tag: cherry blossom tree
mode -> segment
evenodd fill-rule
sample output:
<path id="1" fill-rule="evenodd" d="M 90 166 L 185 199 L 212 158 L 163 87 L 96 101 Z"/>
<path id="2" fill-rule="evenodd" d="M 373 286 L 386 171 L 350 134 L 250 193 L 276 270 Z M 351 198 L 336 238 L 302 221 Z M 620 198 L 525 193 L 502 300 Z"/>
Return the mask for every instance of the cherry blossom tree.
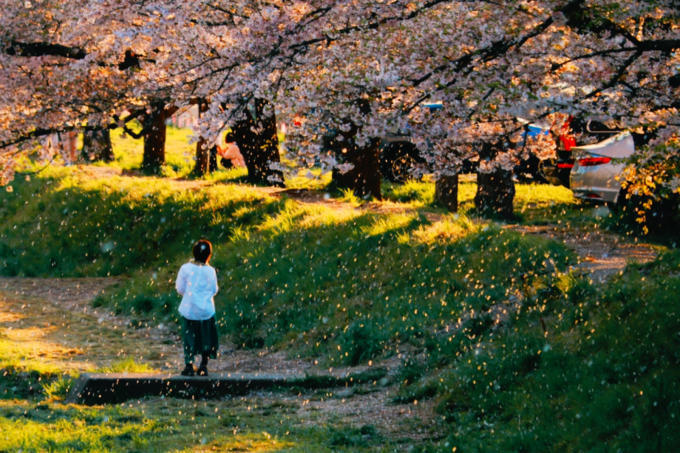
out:
<path id="1" fill-rule="evenodd" d="M 4 91 L 0 103 L 0 117 L 5 127 L 0 131 L 0 153 L 5 181 L 11 176 L 17 155 L 38 150 L 44 159 L 61 150 L 51 145 L 51 135 L 65 131 L 82 130 L 100 135 L 105 141 L 108 133 L 100 131 L 114 127 L 113 120 L 118 119 L 118 127 L 138 118 L 144 127 L 140 134 L 145 138 L 144 166 L 156 167 L 164 162 L 165 118 L 174 107 L 167 100 L 167 86 L 155 74 L 152 78 L 143 65 L 154 66 L 153 49 L 146 48 L 143 38 L 129 31 L 127 27 L 151 27 L 156 18 L 137 2 L 78 1 L 60 2 L 45 0 L 7 2 L 3 7 L 3 33 L 0 37 L 0 82 Z"/>
<path id="2" fill-rule="evenodd" d="M 118 18 L 101 12 L 113 2 L 81 0 L 83 9 L 106 25 L 95 46 L 85 40 L 94 33 L 85 26 L 79 41 L 56 33 L 50 43 L 86 49 L 86 57 L 78 53 L 63 57 L 82 62 L 82 72 L 69 75 L 69 83 L 93 84 L 103 72 L 113 73 L 127 48 L 146 58 L 132 74 L 114 74 L 128 83 L 125 92 L 135 94 L 141 107 L 161 91 L 178 106 L 196 97 L 208 100 L 207 112 L 201 116 L 198 135 L 214 141 L 222 129 L 245 118 L 248 107 L 255 98 L 270 100 L 278 119 L 292 126 L 298 117 L 300 125 L 289 129 L 285 143 L 287 155 L 305 165 L 350 172 L 355 163 L 339 161 L 337 153 L 323 147 L 323 136 L 354 130 L 351 146 L 369 153 L 375 140 L 394 131 L 407 130 L 426 161 L 423 171 L 433 172 L 438 178 L 457 175 L 464 160 L 479 159 L 479 206 L 497 206 L 500 214 L 508 216 L 512 190 L 511 170 L 528 147 L 523 137 L 524 124 L 519 118 L 556 124 L 552 119 L 557 113 L 591 117 L 610 125 L 635 131 L 654 130 L 651 147 L 676 140 L 678 125 L 678 70 L 680 66 L 677 4 L 671 0 L 610 2 L 602 0 L 484 2 L 480 1 L 410 0 L 375 1 L 361 0 L 330 1 L 235 0 L 115 2 L 123 11 Z M 17 143 L 17 134 L 33 134 L 58 120 L 62 124 L 94 116 L 93 110 L 73 112 L 70 119 L 62 113 L 48 122 L 35 108 L 17 121 L 12 113 L 4 121 L 19 125 L 0 140 L 3 150 Z M 19 69 L 16 54 L 7 51 L 23 37 L 14 18 L 2 19 L 13 37 L 3 39 L 2 67 L 6 74 Z M 3 99 L 3 105 L 22 105 L 50 79 L 44 77 Z M 534 149 L 546 157 L 554 153 L 555 144 L 542 143 Z M 438 100 L 444 108 L 433 114 L 423 105 Z M 122 108 L 114 95 L 106 101 Z M 40 60 L 34 68 L 44 68 L 49 61 Z M 357 100 L 368 103 L 369 109 L 360 109 Z M 12 5 L 20 13 L 22 1 Z M 116 108 L 100 109 L 110 115 Z M 129 110 L 130 96 L 123 96 Z M 56 93 L 43 93 L 46 100 Z"/>
<path id="3" fill-rule="evenodd" d="M 657 143 L 664 143 L 677 134 L 678 21 L 672 2 L 627 2 L 615 4 L 575 0 L 570 2 L 505 2 L 502 8 L 487 2 L 413 1 L 374 2 L 350 1 L 284 2 L 212 2 L 186 22 L 194 29 L 190 41 L 178 46 L 190 52 L 173 62 L 174 73 L 194 72 L 198 90 L 215 101 L 203 129 L 219 128 L 244 111 L 247 100 L 255 96 L 271 99 L 280 118 L 292 125 L 294 116 L 305 120 L 287 136 L 287 152 L 306 164 L 348 170 L 352 163 L 338 161 L 336 154 L 322 147 L 324 135 L 358 129 L 354 141 L 363 146 L 393 130 L 408 129 L 428 161 L 427 170 L 441 176 L 456 174 L 465 158 L 480 158 L 480 200 L 485 199 L 484 187 L 513 184 L 508 175 L 520 155 L 527 152 L 520 117 L 560 125 L 550 118 L 559 113 L 593 117 L 618 127 L 655 129 Z M 431 115 L 422 103 L 432 100 L 442 101 L 443 111 Z M 547 156 L 554 154 L 555 144 L 545 143 L 533 148 Z M 357 107 L 357 98 L 371 103 L 367 115 Z M 159 33 L 165 37 L 173 30 L 167 29 Z"/>

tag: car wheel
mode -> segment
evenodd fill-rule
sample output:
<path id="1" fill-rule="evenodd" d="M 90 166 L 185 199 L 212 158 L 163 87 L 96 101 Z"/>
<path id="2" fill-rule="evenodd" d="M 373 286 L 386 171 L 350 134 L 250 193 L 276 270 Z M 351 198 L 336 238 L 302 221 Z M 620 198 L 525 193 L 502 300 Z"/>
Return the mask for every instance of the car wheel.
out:
<path id="1" fill-rule="evenodd" d="M 419 157 L 417 148 L 411 143 L 407 141 L 387 143 L 381 151 L 380 162 L 380 167 L 382 175 L 391 182 L 402 182 L 410 177 L 409 170 L 418 163 Z"/>
<path id="2" fill-rule="evenodd" d="M 618 194 L 615 202 L 606 203 L 612 212 L 621 212 L 626 210 L 626 208 L 630 206 L 630 201 L 626 195 L 626 191 L 621 187 Z"/>
<path id="3" fill-rule="evenodd" d="M 394 181 L 398 182 L 402 182 L 409 178 L 410 174 L 409 172 L 413 167 L 416 163 L 415 159 L 408 155 L 404 155 L 399 157 L 395 159 L 392 165 L 392 174 Z"/>

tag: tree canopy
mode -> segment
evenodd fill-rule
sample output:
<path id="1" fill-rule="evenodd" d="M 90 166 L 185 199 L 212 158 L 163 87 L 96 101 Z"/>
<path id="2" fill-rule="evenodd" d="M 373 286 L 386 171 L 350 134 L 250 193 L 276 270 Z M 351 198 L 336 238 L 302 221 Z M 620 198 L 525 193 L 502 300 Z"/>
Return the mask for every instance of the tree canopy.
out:
<path id="1" fill-rule="evenodd" d="M 220 130 L 241 117 L 255 98 L 269 99 L 279 119 L 291 125 L 286 141 L 287 153 L 301 162 L 332 167 L 339 163 L 321 147 L 323 134 L 356 126 L 359 142 L 400 130 L 409 130 L 416 145 L 425 153 L 430 172 L 455 171 L 465 157 L 477 153 L 480 143 L 496 143 L 499 151 L 484 157 L 481 172 L 510 166 L 521 148 L 522 119 L 559 125 L 566 114 L 594 118 L 618 128 L 655 131 L 649 146 L 677 144 L 680 100 L 680 26 L 677 0 L 612 2 L 607 0 L 536 1 L 354 0 L 203 0 L 194 2 L 109 0 L 31 1 L 8 0 L 0 20 L 0 148 L 3 179 L 10 178 L 16 155 L 35 149 L 36 141 L 55 131 L 106 125 L 160 100 L 182 106 L 197 98 L 208 100 L 208 110 L 201 118 L 197 135 L 216 138 Z M 433 114 L 423 104 L 441 101 L 442 109 Z"/>

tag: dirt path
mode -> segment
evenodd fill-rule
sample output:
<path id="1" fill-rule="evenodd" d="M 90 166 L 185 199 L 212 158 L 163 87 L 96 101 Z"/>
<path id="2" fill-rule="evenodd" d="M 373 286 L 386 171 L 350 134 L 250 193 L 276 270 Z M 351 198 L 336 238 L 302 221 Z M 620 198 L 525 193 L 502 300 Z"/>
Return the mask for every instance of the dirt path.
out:
<path id="1" fill-rule="evenodd" d="M 24 363 L 34 362 L 72 374 L 104 369 L 129 358 L 163 373 L 172 374 L 178 373 L 182 366 L 181 341 L 174 328 L 162 325 L 136 328 L 129 318 L 115 315 L 101 308 L 92 308 L 91 300 L 110 286 L 121 281 L 116 278 L 44 279 L 0 277 L 0 342 L 9 343 L 14 357 Z M 431 422 L 435 415 L 432 401 L 409 404 L 393 404 L 391 400 L 397 386 L 391 379 L 354 388 L 344 388 L 297 394 L 262 392 L 248 396 L 256 404 L 263 407 L 284 405 L 295 409 L 296 416 L 302 424 L 317 425 L 325 422 L 346 423 L 355 426 L 372 425 L 384 434 L 415 439 L 432 437 L 435 425 Z M 215 374 L 234 372 L 296 374 L 331 372 L 337 374 L 360 371 L 367 367 L 323 370 L 311 361 L 287 358 L 283 352 L 257 351 L 235 351 L 228 342 L 220 347 L 221 356 L 211 363 L 210 371 Z M 401 361 L 395 356 L 391 361 L 381 364 L 395 370 Z"/>
<path id="2" fill-rule="evenodd" d="M 514 225 L 507 227 L 523 234 L 538 235 L 564 242 L 566 246 L 575 251 L 579 260 L 575 267 L 587 273 L 594 282 L 602 282 L 614 275 L 623 271 L 626 265 L 632 262 L 644 263 L 652 261 L 658 256 L 660 248 L 648 243 L 639 241 L 596 229 L 584 231 L 568 227 L 553 225 L 529 226 Z"/>
<path id="3" fill-rule="evenodd" d="M 133 329 L 129 319 L 91 306 L 91 301 L 108 287 L 121 280 L 114 278 L 43 279 L 1 277 L 0 282 L 0 337 L 5 337 L 16 343 L 19 350 L 24 351 L 21 358 L 28 361 L 36 360 L 55 365 L 60 369 L 79 372 L 108 367 L 129 357 L 138 362 L 148 363 L 158 369 L 168 366 L 174 359 L 167 344 L 171 330 L 161 325 L 150 329 Z M 70 354 L 60 355 L 62 350 L 69 350 Z"/>
<path id="4" fill-rule="evenodd" d="M 79 370 L 108 367 L 124 358 L 132 358 L 162 372 L 173 372 L 182 368 L 181 341 L 175 326 L 159 325 L 138 327 L 131 318 L 114 314 L 104 309 L 92 307 L 91 301 L 110 286 L 120 282 L 120 278 L 70 278 L 66 279 L 14 278 L 0 277 L 0 319 L 0 327 L 12 330 L 45 327 L 45 337 L 47 341 L 57 341 L 80 352 L 72 356 L 72 368 Z M 323 371 L 312 362 L 286 358 L 284 354 L 265 351 L 256 352 L 235 350 L 232 344 L 224 341 L 219 350 L 223 358 L 212 363 L 211 368 L 215 373 L 268 371 L 273 373 L 290 374 L 300 374 Z M 350 371 L 347 369 L 333 370 L 339 373 Z"/>

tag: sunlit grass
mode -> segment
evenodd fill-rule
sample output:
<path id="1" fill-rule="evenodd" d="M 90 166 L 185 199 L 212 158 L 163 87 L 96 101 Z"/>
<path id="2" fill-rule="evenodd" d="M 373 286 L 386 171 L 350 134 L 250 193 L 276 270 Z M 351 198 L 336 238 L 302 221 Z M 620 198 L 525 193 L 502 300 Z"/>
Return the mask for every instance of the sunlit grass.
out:
<path id="1" fill-rule="evenodd" d="M 56 451 L 103 451 L 120 450 L 125 444 L 134 449 L 149 445 L 146 436 L 160 433 L 163 429 L 156 421 L 144 418 L 139 415 L 128 416 L 128 420 L 124 422 L 124 417 L 117 417 L 116 409 L 104 411 L 94 409 L 82 410 L 60 406 L 52 407 L 44 405 L 19 404 L 12 407 L 0 407 L 0 429 L 3 433 L 0 443 L 0 450 L 11 451 L 51 450 Z"/>
<path id="2" fill-rule="evenodd" d="M 559 204 L 576 204 L 578 203 L 574 196 L 572 191 L 563 186 L 547 184 L 516 184 L 516 197 L 517 205 L 520 211 L 531 208 L 544 208 L 553 206 Z"/>
<path id="3" fill-rule="evenodd" d="M 348 204 L 355 207 L 362 204 L 364 200 L 360 199 L 351 189 L 342 189 L 340 192 L 341 195 L 338 198 L 338 200 Z"/>
<path id="4" fill-rule="evenodd" d="M 337 208 L 325 206 L 320 206 L 316 207 L 312 206 L 307 206 L 304 210 L 305 215 L 300 221 L 299 225 L 307 229 L 342 224 L 346 222 L 349 222 L 361 215 L 358 211 L 345 206 L 338 206 Z"/>
<path id="5" fill-rule="evenodd" d="M 396 230 L 401 231 L 406 228 L 416 220 L 417 216 L 414 214 L 396 214 L 394 215 L 377 218 L 369 225 L 360 228 L 359 231 L 367 237 L 384 235 Z"/>
<path id="6" fill-rule="evenodd" d="M 285 180 L 287 188 L 292 189 L 323 190 L 325 191 L 331 182 L 331 172 L 323 172 L 319 169 L 312 169 L 302 168 L 294 171 L 294 169 L 286 174 Z"/>
<path id="7" fill-rule="evenodd" d="M 427 180 L 423 181 L 411 180 L 407 180 L 404 184 L 398 184 L 385 182 L 382 187 L 383 195 L 386 199 L 419 207 L 432 205 L 434 201 L 434 183 Z"/>
<path id="8" fill-rule="evenodd" d="M 154 398 L 117 405 L 89 407 L 50 401 L 37 403 L 18 400 L 0 400 L 0 451 L 81 451 L 104 452 L 142 451 L 147 452 L 165 451 L 182 452 L 194 451 L 291 452 L 324 452 L 391 451 L 400 446 L 389 439 L 381 438 L 374 429 L 359 437 L 360 445 L 352 436 L 356 430 L 341 423 L 326 423 L 328 415 L 317 416 L 318 426 L 313 426 L 314 416 L 300 416 L 295 413 L 305 404 L 303 400 L 282 404 L 252 396 L 247 398 L 199 401 Z"/>
<path id="9" fill-rule="evenodd" d="M 95 371 L 99 373 L 147 373 L 156 372 L 157 370 L 145 363 L 138 363 L 132 356 L 116 361 L 110 365 L 96 369 Z"/>
<path id="10" fill-rule="evenodd" d="M 279 440 L 267 433 L 263 433 L 241 434 L 226 436 L 221 436 L 209 442 L 200 442 L 200 445 L 191 446 L 185 449 L 177 450 L 179 452 L 201 452 L 224 451 L 247 452 L 260 453 L 286 451 L 296 451 L 294 442 Z"/>
<path id="11" fill-rule="evenodd" d="M 431 224 L 422 226 L 404 238 L 400 238 L 400 241 L 412 241 L 415 243 L 427 244 L 437 242 L 451 242 L 462 239 L 471 234 L 474 234 L 482 228 L 483 224 L 472 221 L 469 217 L 455 214 L 444 216 L 441 220 Z"/>

